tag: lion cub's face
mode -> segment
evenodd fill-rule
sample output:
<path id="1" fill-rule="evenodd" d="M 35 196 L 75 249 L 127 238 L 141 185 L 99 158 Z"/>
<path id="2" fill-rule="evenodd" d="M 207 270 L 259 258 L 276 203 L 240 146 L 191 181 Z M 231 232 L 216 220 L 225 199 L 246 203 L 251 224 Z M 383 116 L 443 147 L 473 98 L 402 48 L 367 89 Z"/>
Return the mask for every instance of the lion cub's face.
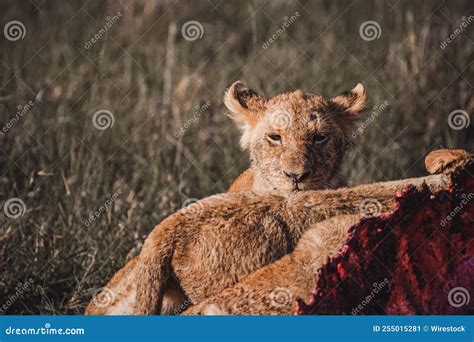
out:
<path id="1" fill-rule="evenodd" d="M 358 114 L 366 110 L 367 98 L 363 87 L 360 83 L 352 90 L 329 100 L 312 94 L 307 94 L 300 90 L 290 93 L 281 94 L 269 99 L 263 98 L 251 90 L 244 87 L 241 82 L 235 82 L 225 95 L 225 103 L 232 113 L 232 117 L 242 129 L 241 146 L 249 150 L 256 181 L 261 183 L 258 190 L 276 190 L 283 193 L 301 190 L 317 189 L 337 186 L 339 169 L 342 163 L 342 158 L 348 145 L 350 135 Z"/>

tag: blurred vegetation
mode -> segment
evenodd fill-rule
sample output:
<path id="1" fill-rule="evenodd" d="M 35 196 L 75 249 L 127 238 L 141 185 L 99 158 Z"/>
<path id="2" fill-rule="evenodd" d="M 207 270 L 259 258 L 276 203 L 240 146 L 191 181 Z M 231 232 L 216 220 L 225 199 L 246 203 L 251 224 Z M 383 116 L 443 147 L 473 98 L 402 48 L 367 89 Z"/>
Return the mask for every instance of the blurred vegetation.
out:
<path id="1" fill-rule="evenodd" d="M 70 1 L 20 2 L 9 0 L 0 2 L 2 26 L 12 20 L 20 20 L 26 28 L 26 37 L 15 42 L 0 37 L 0 118 L 2 126 L 17 114 L 18 108 L 34 100 L 34 105 L 4 134 L 0 134 L 0 191 L 2 204 L 11 197 L 21 198 L 27 207 L 24 215 L 16 219 L 0 216 L 0 306 L 15 295 L 17 285 L 32 279 L 33 285 L 12 302 L 6 313 L 79 314 L 96 288 L 102 286 L 140 247 L 144 237 L 158 222 L 181 206 L 189 198 L 198 198 L 225 191 L 231 182 L 248 164 L 248 157 L 238 146 L 239 134 L 225 114 L 222 98 L 224 90 L 235 80 L 242 79 L 252 88 L 268 96 L 297 88 L 330 97 L 361 82 L 367 87 L 373 105 L 389 104 L 357 138 L 355 148 L 348 156 L 344 171 L 354 183 L 424 175 L 423 158 L 428 151 L 442 147 L 474 149 L 473 127 L 453 131 L 447 124 L 449 113 L 457 109 L 473 112 L 473 25 L 465 29 L 443 50 L 439 45 L 473 12 L 471 1 L 288 1 L 167 1 Z M 104 131 L 93 128 L 92 115 L 101 108 L 113 112 L 114 126 Z M 203 37 L 194 41 L 184 40 L 180 28 L 191 19 L 203 24 Z M 381 26 L 380 38 L 366 42 L 359 35 L 360 24 L 373 19 Z M 297 11 L 299 17 L 265 49 L 262 45 Z M 120 194 L 106 210 L 88 226 L 84 222 L 120 189 Z M 86 50 L 85 46 L 119 10 L 121 17 Z M 177 139 L 173 133 L 186 123 L 188 127 Z M 212 104 L 201 114 L 195 114 L 208 100 Z"/>

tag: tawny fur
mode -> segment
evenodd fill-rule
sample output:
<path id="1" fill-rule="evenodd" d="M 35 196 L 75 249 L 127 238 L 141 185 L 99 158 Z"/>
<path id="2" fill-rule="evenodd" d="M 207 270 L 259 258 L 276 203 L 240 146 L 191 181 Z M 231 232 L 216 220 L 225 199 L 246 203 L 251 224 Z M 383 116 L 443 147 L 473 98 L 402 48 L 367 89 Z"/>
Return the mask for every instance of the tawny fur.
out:
<path id="1" fill-rule="evenodd" d="M 433 151 L 428 154 L 425 159 L 425 165 L 428 172 L 432 174 L 439 173 L 444 171 L 448 171 L 456 167 L 458 163 L 469 158 L 474 155 L 464 150 L 452 150 L 444 149 Z"/>
<path id="2" fill-rule="evenodd" d="M 297 190 L 309 190 L 335 188 L 345 185 L 345 180 L 339 173 L 344 155 L 351 143 L 351 134 L 360 116 L 367 108 L 367 96 L 364 88 L 360 83 L 353 89 L 331 99 L 327 100 L 320 96 L 307 93 L 301 90 L 277 95 L 268 99 L 258 95 L 238 81 L 229 88 L 223 100 L 231 113 L 231 117 L 242 130 L 241 146 L 250 152 L 251 167 L 240 175 L 231 186 L 229 191 L 273 191 L 285 194 Z M 297 181 L 287 174 L 306 175 Z M 277 142 L 270 137 L 278 137 Z"/>
<path id="3" fill-rule="evenodd" d="M 228 192 L 245 191 L 250 191 L 253 189 L 254 181 L 253 171 L 251 169 L 247 169 L 238 176 L 231 185 L 228 191 Z"/>
<path id="4" fill-rule="evenodd" d="M 167 295 L 169 281 L 176 278 L 189 302 L 196 304 L 238 282 L 254 271 L 284 256 L 293 250 L 301 236 L 316 223 L 338 215 L 359 213 L 361 204 L 368 198 L 378 199 L 383 208 L 392 208 L 393 194 L 407 184 L 420 182 L 420 179 L 367 185 L 343 189 L 299 192 L 287 198 L 278 195 L 243 192 L 213 196 L 194 204 L 199 207 L 198 216 L 189 217 L 186 208 L 171 216 L 156 227 L 145 242 L 136 267 L 137 291 L 135 314 L 155 314 L 163 313 L 163 301 Z"/>
<path id="5" fill-rule="evenodd" d="M 311 227 L 301 238 L 294 251 L 275 262 L 256 271 L 232 287 L 226 289 L 218 295 L 211 297 L 198 305 L 193 306 L 185 311 L 184 315 L 289 315 L 294 313 L 295 309 L 294 305 L 297 298 L 307 299 L 311 295 L 319 270 L 330 257 L 336 255 L 346 241 L 349 228 L 360 220 L 360 215 L 342 215 L 318 223 Z"/>

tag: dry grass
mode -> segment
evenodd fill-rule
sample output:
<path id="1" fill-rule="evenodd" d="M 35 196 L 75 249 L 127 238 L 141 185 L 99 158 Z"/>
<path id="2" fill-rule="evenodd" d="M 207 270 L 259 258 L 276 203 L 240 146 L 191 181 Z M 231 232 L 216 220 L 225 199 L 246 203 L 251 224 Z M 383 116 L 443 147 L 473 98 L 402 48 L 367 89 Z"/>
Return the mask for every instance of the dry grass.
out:
<path id="1" fill-rule="evenodd" d="M 424 173 L 422 159 L 427 151 L 441 147 L 474 148 L 472 131 L 449 129 L 447 115 L 455 109 L 473 110 L 473 29 L 469 26 L 443 51 L 439 46 L 473 10 L 469 0 L 454 3 L 395 1 L 312 2 L 298 1 L 201 2 L 188 6 L 171 1 L 123 2 L 100 3 L 96 1 L 72 2 L 46 1 L 38 9 L 31 3 L 1 2 L 2 25 L 11 20 L 21 20 L 28 32 L 23 40 L 12 42 L 1 37 L 0 114 L 2 126 L 15 116 L 18 106 L 35 100 L 33 108 L 25 113 L 0 140 L 1 203 L 13 197 L 21 198 L 27 207 L 24 215 L 13 220 L 0 214 L 0 299 L 11 302 L 6 313 L 79 314 L 96 288 L 102 286 L 130 255 L 136 252 L 147 233 L 162 219 L 181 206 L 185 200 L 222 192 L 248 163 L 248 158 L 238 147 L 238 133 L 226 115 L 221 100 L 224 89 L 237 79 L 243 79 L 253 88 L 267 95 L 297 88 L 329 96 L 363 81 L 374 104 L 390 103 L 357 139 L 357 148 L 349 155 L 345 170 L 354 183 L 420 175 Z M 203 24 L 204 36 L 194 42 L 183 39 L 180 27 L 189 20 L 196 20 Z M 377 20 L 382 30 L 380 38 L 367 43 L 359 35 L 359 25 L 368 20 Z M 116 121 L 111 128 L 101 131 L 92 126 L 92 115 L 99 109 L 111 110 Z M 283 24 L 285 16 L 291 17 L 297 10 L 300 17 L 265 50 L 262 46 Z M 84 46 L 118 10 L 123 14 L 101 38 L 87 50 Z M 117 198 L 88 226 L 85 221 L 119 191 Z M 19 295 L 16 286 L 31 278 L 34 283 Z M 191 121 L 190 127 L 177 139 L 173 136 L 176 129 Z M 212 105 L 200 114 L 194 114 L 197 106 L 203 106 L 208 100 Z"/>

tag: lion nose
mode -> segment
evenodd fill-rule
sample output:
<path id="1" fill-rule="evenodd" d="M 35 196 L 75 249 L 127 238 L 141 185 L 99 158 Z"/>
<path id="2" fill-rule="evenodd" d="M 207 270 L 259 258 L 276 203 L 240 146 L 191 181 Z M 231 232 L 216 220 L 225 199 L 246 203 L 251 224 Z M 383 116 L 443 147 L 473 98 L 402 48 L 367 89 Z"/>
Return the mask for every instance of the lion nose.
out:
<path id="1" fill-rule="evenodd" d="M 288 177 L 296 181 L 302 181 L 304 180 L 308 177 L 310 173 L 309 171 L 305 171 L 301 173 L 295 173 L 284 171 L 282 172 Z"/>

